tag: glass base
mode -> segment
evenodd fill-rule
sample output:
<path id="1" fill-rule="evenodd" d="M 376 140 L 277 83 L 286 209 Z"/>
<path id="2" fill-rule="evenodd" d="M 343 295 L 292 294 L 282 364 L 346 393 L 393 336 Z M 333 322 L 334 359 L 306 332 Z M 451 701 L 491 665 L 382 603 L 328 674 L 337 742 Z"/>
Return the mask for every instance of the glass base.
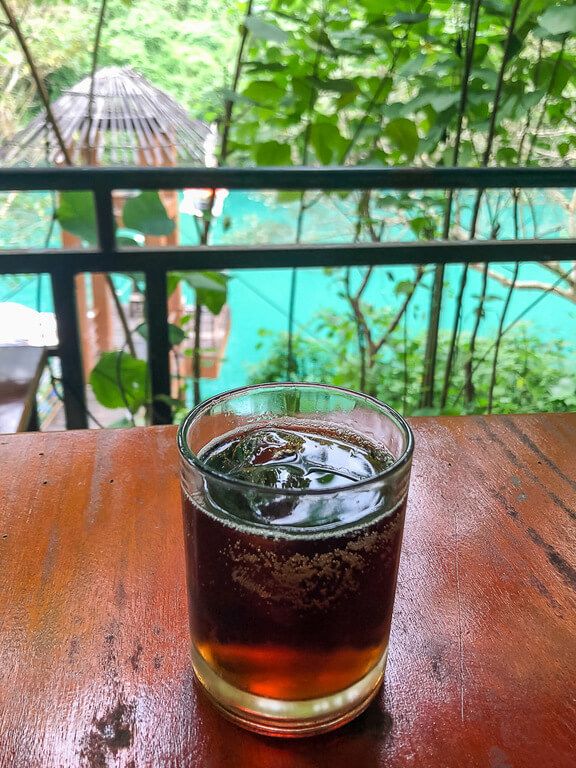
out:
<path id="1" fill-rule="evenodd" d="M 236 687 L 219 678 L 193 646 L 192 651 L 192 661 L 195 674 L 214 705 L 229 719 L 238 725 L 252 731 L 270 736 L 287 737 L 299 737 L 310 736 L 330 731 L 349 722 L 365 710 L 377 693 L 383 679 L 387 655 L 387 650 L 372 670 L 358 682 L 343 691 L 316 699 L 296 701 L 273 699 L 252 694 Z"/>

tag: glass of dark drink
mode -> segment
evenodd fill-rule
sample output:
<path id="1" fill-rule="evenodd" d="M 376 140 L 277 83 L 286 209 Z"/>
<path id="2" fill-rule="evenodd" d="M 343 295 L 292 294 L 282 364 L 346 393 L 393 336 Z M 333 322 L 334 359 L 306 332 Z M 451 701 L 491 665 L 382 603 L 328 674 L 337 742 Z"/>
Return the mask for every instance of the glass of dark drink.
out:
<path id="1" fill-rule="evenodd" d="M 386 661 L 413 448 L 412 432 L 402 417 L 391 408 L 370 397 L 339 388 L 312 384 L 270 384 L 239 389 L 214 397 L 192 410 L 180 426 L 178 437 L 180 457 L 193 667 L 197 678 L 216 706 L 233 721 L 254 731 L 279 736 L 301 736 L 326 731 L 348 722 L 367 707 L 381 685 Z"/>

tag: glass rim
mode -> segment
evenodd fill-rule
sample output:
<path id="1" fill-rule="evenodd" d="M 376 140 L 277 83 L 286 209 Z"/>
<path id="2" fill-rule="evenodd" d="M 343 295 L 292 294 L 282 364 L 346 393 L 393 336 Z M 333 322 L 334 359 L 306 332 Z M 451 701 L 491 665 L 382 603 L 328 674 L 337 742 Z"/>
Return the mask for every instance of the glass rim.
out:
<path id="1" fill-rule="evenodd" d="M 412 456 L 414 447 L 414 438 L 412 430 L 405 418 L 390 406 L 374 397 L 341 387 L 307 382 L 273 382 L 235 388 L 213 396 L 201 402 L 188 412 L 178 427 L 177 441 L 180 457 L 193 466 L 202 474 L 234 488 L 285 496 L 332 496 L 336 493 L 352 491 L 372 485 L 393 476 L 409 462 Z M 216 471 L 207 466 L 191 449 L 186 439 L 188 430 L 193 422 L 201 412 L 226 399 L 254 391 L 282 388 L 323 389 L 346 395 L 374 406 L 396 423 L 406 438 L 406 446 L 399 457 L 389 466 L 377 474 L 330 489 L 277 488 L 240 479 Z"/>

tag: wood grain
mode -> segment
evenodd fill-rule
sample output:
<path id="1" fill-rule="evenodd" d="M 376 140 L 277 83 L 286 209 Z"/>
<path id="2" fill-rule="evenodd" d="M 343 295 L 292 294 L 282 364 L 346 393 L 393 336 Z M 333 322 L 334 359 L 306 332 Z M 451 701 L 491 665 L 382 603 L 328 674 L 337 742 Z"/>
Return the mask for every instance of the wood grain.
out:
<path id="1" fill-rule="evenodd" d="M 195 689 L 189 661 L 182 536 L 174 428 L 0 436 L 0 767 L 5 768 L 173 768 L 329 768 L 424 766 L 439 768 L 566 768 L 575 764 L 575 620 L 576 415 L 544 415 L 520 417 L 414 419 L 417 442 L 386 683 L 380 697 L 361 718 L 340 731 L 310 740 L 276 741 L 246 733 L 222 719 Z"/>

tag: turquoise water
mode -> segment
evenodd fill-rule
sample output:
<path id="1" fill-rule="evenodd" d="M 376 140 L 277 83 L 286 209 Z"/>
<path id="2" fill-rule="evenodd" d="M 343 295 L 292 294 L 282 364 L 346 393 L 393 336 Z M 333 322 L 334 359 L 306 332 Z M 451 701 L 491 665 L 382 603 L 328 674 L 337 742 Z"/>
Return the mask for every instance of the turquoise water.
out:
<path id="1" fill-rule="evenodd" d="M 235 270 L 229 284 L 229 302 L 232 318 L 231 333 L 219 380 L 203 382 L 203 394 L 207 396 L 246 383 L 246 370 L 266 355 L 266 343 L 259 349 L 254 349 L 260 338 L 258 331 L 263 328 L 277 332 L 286 331 L 291 270 L 266 270 Z M 278 206 L 272 196 L 234 192 L 226 199 L 223 214 L 213 231 L 214 241 L 231 243 L 294 242 L 297 204 Z M 313 318 L 319 309 L 328 308 L 337 316 L 349 310 L 336 275 L 329 276 L 323 269 L 299 269 L 297 279 L 296 320 L 299 332 L 315 340 Z M 575 333 L 576 307 L 561 297 L 549 293 L 525 318 L 541 338 L 573 341 Z M 305 220 L 303 241 L 312 242 L 351 242 L 354 227 L 342 213 L 343 202 L 336 210 L 332 203 L 322 203 L 309 211 Z M 413 267 L 376 268 L 364 298 L 376 307 L 397 308 L 403 299 L 394 294 L 394 284 L 400 280 L 413 280 Z M 491 278 L 480 335 L 488 336 L 497 329 L 507 288 Z M 408 319 L 410 335 L 416 335 L 426 329 L 432 274 L 423 280 L 414 297 Z M 441 325 L 445 330 L 452 327 L 456 291 L 462 270 L 460 265 L 447 266 Z M 552 207 L 546 199 L 537 199 L 535 214 L 552 236 L 565 236 L 565 224 L 561 207 Z M 462 321 L 462 330 L 470 330 L 475 322 L 476 299 L 481 289 L 481 274 L 471 269 L 468 276 Z M 541 290 L 516 290 L 507 313 L 507 324 L 516 319 L 540 295 Z M 520 266 L 519 281 L 553 281 L 553 274 L 540 265 L 528 263 Z M 512 208 L 503 212 L 499 238 L 513 238 Z M 195 228 L 188 230 L 187 217 L 182 218 L 182 237 L 184 242 L 197 243 Z M 413 238 L 406 228 L 396 225 L 390 228 L 390 235 L 399 240 Z M 524 236 L 530 237 L 531 212 L 524 211 Z M 495 268 L 504 275 L 511 276 L 513 266 L 512 262 Z M 232 220 L 232 228 L 225 233 L 222 225 L 228 215 Z M 479 232 L 487 228 L 486 215 L 480 219 Z M 467 219 L 466 210 L 461 218 L 465 228 Z M 362 271 L 354 270 L 357 281 Z"/>
<path id="2" fill-rule="evenodd" d="M 286 331 L 291 270 L 282 269 L 230 270 L 229 300 L 232 322 L 226 356 L 219 379 L 202 383 L 203 396 L 246 383 L 247 370 L 266 355 L 266 343 L 260 350 L 255 347 L 261 341 L 260 328 L 276 332 Z M 294 202 L 279 204 L 273 194 L 232 192 L 225 201 L 223 213 L 212 229 L 212 244 L 294 242 L 298 204 Z M 347 301 L 340 295 L 342 290 L 335 274 L 329 275 L 322 269 L 300 269 L 297 277 L 296 323 L 299 332 L 314 339 L 313 319 L 318 310 L 328 308 L 337 316 L 347 311 Z M 353 231 L 345 201 L 328 202 L 322 201 L 311 208 L 304 221 L 303 240 L 309 242 L 351 242 Z M 558 338 L 573 342 L 575 334 L 576 306 L 561 297 L 549 294 L 525 318 L 543 339 Z M 40 277 L 20 277 L 18 285 L 10 278 L 0 278 L 0 300 L 15 301 L 42 311 L 53 311 L 49 278 L 45 275 Z M 394 309 L 403 300 L 393 292 L 395 281 L 413 279 L 414 271 L 412 267 L 376 268 L 364 298 L 378 307 Z M 41 214 L 41 196 L 24 211 L 28 227 L 12 222 L 11 232 L 0 232 L 0 244 L 11 247 L 23 244 L 15 241 L 25 236 L 27 246 L 42 246 L 46 236 L 46 219 Z M 552 237 L 567 236 L 563 210 L 543 197 L 536 199 L 534 210 L 542 235 Z M 408 319 L 409 334 L 417 334 L 426 328 L 431 279 L 430 274 L 417 290 Z M 490 280 L 485 315 L 481 327 L 481 335 L 488 336 L 497 328 L 506 288 L 494 280 Z M 461 274 L 461 266 L 449 266 L 446 271 L 446 286 L 442 315 L 442 328 L 451 328 L 455 293 Z M 463 329 L 470 329 L 475 319 L 475 298 L 480 292 L 481 275 L 470 269 L 464 304 Z M 510 305 L 507 322 L 511 322 L 542 293 L 536 290 L 517 290 Z M 518 280 L 552 282 L 555 276 L 543 267 L 533 264 L 522 264 Z M 192 245 L 197 242 L 197 229 L 193 217 L 181 215 L 181 242 Z M 410 239 L 414 237 L 406 227 L 396 221 L 392 211 L 387 235 L 391 239 Z M 512 237 L 512 215 L 510 205 L 501 212 L 499 238 Z M 115 276 L 122 301 L 127 301 L 131 284 L 125 277 Z M 522 218 L 523 235 L 531 237 L 533 233 L 532 214 L 525 209 Z M 494 267 L 504 275 L 511 275 L 512 263 Z M 479 232 L 487 231 L 487 217 L 484 209 L 479 226 Z M 465 228 L 469 211 L 463 210 L 462 223 Z M 58 246 L 59 232 L 54 232 L 52 244 Z M 354 279 L 359 280 L 360 271 L 354 269 Z"/>

